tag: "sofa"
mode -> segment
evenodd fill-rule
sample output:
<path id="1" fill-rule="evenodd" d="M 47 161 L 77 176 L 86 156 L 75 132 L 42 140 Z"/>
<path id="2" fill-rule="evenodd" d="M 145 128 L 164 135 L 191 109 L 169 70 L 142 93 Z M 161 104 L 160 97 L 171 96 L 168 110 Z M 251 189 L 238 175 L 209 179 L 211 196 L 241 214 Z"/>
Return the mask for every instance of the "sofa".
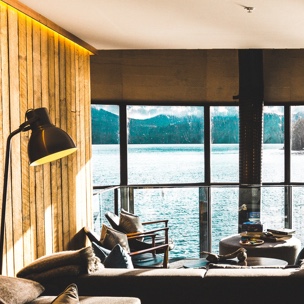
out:
<path id="1" fill-rule="evenodd" d="M 301 297 L 304 283 L 304 267 L 298 259 L 298 264 L 278 267 L 244 266 L 229 264 L 215 264 L 211 263 L 204 268 L 198 269 L 184 268 L 181 262 L 177 268 L 172 268 L 178 265 L 169 264 L 169 268 L 139 269 L 129 267 L 129 257 L 118 244 L 105 259 L 117 263 L 119 257 L 118 267 L 107 261 L 101 261 L 102 256 L 98 257 L 92 246 L 85 247 L 75 250 L 60 252 L 39 258 L 19 271 L 15 280 L 23 280 L 34 286 L 34 291 L 26 301 L 1 301 L 1 292 L 4 286 L 0 275 L 0 303 L 25 303 L 44 304 L 49 303 L 58 304 L 54 301 L 71 286 L 77 286 L 77 301 L 72 303 L 143 304 L 184 304 L 209 303 L 213 304 L 222 303 L 231 304 L 244 302 L 249 303 L 290 303 Z M 31 288 L 23 288 L 16 282 L 7 287 L 15 295 L 22 296 L 18 290 L 31 290 Z M 304 255 L 304 250 L 299 256 Z M 107 269 L 104 265 L 109 265 Z"/>
<path id="2" fill-rule="evenodd" d="M 74 281 L 79 287 L 79 294 L 84 296 L 123 297 L 135 297 L 140 299 L 142 304 L 163 303 L 169 304 L 224 303 L 229 304 L 245 302 L 246 303 L 290 303 L 302 296 L 302 287 L 304 284 L 304 269 L 296 268 L 269 268 L 246 267 L 242 268 L 177 269 L 104 269 L 92 274 L 82 275 L 76 278 L 65 278 L 59 281 L 49 283 L 46 287 L 46 293 L 55 294 L 64 286 Z"/>

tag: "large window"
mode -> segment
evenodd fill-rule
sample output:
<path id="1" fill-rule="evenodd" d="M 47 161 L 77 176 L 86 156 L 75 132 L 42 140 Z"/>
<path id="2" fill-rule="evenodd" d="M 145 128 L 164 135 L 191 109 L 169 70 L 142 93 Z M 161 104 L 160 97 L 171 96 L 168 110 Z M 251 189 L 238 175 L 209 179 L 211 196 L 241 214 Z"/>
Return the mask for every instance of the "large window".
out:
<path id="1" fill-rule="evenodd" d="M 198 257 L 200 250 L 200 242 L 204 233 L 201 228 L 202 214 L 202 204 L 206 207 L 210 216 L 211 238 L 211 250 L 216 251 L 221 238 L 238 232 L 239 184 L 239 106 L 185 106 L 119 105 L 92 105 L 93 173 L 93 185 L 102 188 L 109 186 L 132 186 L 131 196 L 134 201 L 134 211 L 145 220 L 160 218 L 168 218 L 171 235 L 178 246 L 169 256 L 178 256 L 182 255 Z M 279 228 L 286 225 L 292 225 L 298 232 L 297 236 L 304 240 L 304 232 L 301 215 L 303 211 L 304 157 L 304 106 L 264 106 L 262 156 L 262 184 L 260 202 L 261 219 L 265 227 Z M 105 192 L 95 205 L 94 210 L 94 220 L 101 219 L 101 213 L 112 208 L 114 193 Z M 202 192 L 206 193 L 206 197 L 202 198 Z"/>

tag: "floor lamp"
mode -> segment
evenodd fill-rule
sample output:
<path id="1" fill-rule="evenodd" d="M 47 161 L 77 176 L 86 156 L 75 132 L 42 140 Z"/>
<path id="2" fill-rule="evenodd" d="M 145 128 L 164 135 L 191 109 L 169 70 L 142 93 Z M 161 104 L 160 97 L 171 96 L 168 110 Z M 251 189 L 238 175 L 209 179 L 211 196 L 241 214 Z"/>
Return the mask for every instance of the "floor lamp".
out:
<path id="1" fill-rule="evenodd" d="M 11 141 L 12 137 L 19 133 L 32 130 L 28 145 L 28 152 L 29 162 L 31 166 L 41 165 L 64 157 L 76 151 L 77 149 L 71 137 L 65 132 L 51 123 L 48 112 L 46 108 L 28 109 L 25 115 L 27 120 L 19 126 L 19 128 L 11 133 L 7 138 L 6 149 L 4 173 L 3 186 L 2 208 L 0 234 L 0 274 L 2 274 L 4 247 L 4 237 L 5 223 L 8 179 L 10 156 Z"/>

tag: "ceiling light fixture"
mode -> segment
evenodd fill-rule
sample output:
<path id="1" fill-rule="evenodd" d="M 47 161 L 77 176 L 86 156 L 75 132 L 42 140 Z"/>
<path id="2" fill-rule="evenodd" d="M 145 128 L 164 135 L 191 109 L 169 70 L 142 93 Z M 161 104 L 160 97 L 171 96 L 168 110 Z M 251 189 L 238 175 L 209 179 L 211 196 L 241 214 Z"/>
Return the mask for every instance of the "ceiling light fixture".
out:
<path id="1" fill-rule="evenodd" d="M 247 10 L 248 13 L 252 13 L 252 11 L 256 8 L 252 7 L 244 6 L 244 9 Z"/>

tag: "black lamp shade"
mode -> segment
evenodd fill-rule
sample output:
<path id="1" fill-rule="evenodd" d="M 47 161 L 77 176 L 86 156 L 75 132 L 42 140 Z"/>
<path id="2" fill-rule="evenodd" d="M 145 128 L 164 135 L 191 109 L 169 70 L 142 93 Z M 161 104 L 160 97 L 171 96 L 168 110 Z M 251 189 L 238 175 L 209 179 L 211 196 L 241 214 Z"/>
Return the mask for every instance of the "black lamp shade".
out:
<path id="1" fill-rule="evenodd" d="M 30 165 L 33 166 L 39 165 L 59 159 L 68 155 L 72 153 L 77 150 L 76 146 L 71 138 L 66 132 L 52 124 L 47 111 L 46 108 L 39 108 L 37 109 L 28 111 L 26 115 L 29 120 L 33 119 L 34 121 L 30 125 L 32 132 L 28 145 L 28 154 Z"/>

